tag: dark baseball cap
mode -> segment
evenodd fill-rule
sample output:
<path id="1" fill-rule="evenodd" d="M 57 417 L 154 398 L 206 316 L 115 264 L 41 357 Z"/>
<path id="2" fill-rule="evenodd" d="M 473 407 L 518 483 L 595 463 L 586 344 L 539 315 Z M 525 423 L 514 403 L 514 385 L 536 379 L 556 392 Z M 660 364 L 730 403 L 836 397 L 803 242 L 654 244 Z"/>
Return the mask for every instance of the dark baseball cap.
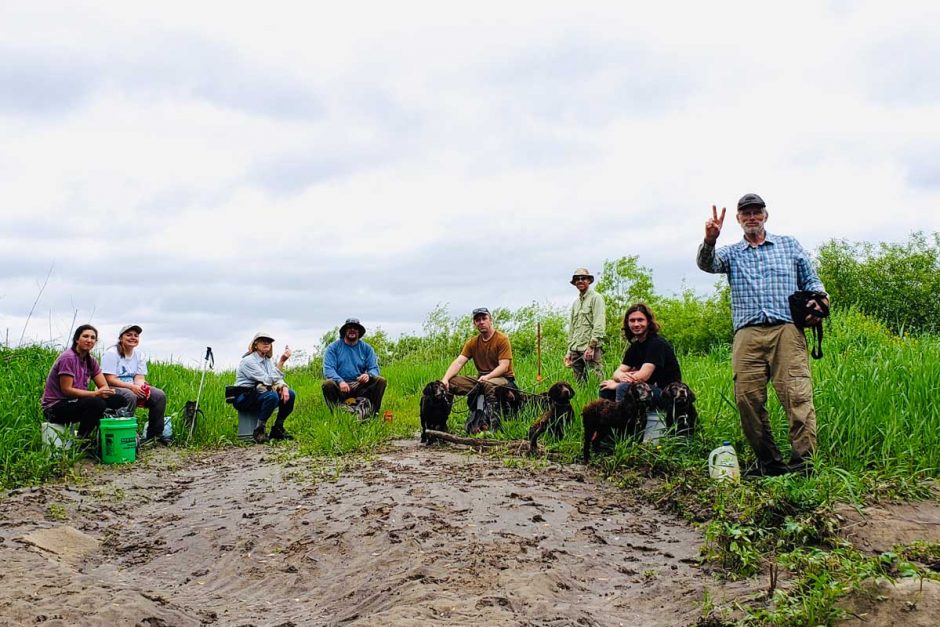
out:
<path id="1" fill-rule="evenodd" d="M 737 210 L 741 210 L 747 207 L 753 206 L 762 208 L 766 207 L 765 203 L 761 197 L 754 193 L 747 193 L 739 199 L 737 206 Z"/>
<path id="2" fill-rule="evenodd" d="M 472 314 L 472 318 L 475 319 L 479 316 L 487 315 L 485 316 L 491 316 L 490 311 L 484 307 L 473 309 Z"/>

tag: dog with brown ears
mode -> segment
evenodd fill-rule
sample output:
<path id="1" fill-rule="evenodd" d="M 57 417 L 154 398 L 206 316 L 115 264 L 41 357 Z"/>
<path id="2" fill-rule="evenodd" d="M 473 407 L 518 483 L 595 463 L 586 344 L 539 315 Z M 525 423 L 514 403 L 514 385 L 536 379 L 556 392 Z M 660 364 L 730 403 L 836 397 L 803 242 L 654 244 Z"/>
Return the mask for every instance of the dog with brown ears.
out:
<path id="1" fill-rule="evenodd" d="M 454 395 L 444 385 L 441 381 L 434 380 L 427 384 L 423 390 L 419 408 L 419 414 L 421 425 L 421 443 L 432 444 L 435 439 L 427 435 L 426 430 L 433 430 L 448 433 L 447 422 L 453 405 Z"/>
<path id="2" fill-rule="evenodd" d="M 540 398 L 537 402 L 543 403 L 548 402 L 544 412 L 531 426 L 528 432 L 530 447 L 529 454 L 534 456 L 537 452 L 537 442 L 540 436 L 547 431 L 556 439 L 563 437 L 565 431 L 574 418 L 574 411 L 571 405 L 571 400 L 575 394 L 573 387 L 566 381 L 559 381 L 552 385 L 544 397 Z"/>
<path id="3" fill-rule="evenodd" d="M 665 420 L 667 429 L 674 430 L 676 435 L 690 437 L 694 435 L 698 419 L 697 411 L 694 405 L 695 396 L 691 389 L 685 384 L 680 382 L 674 382 L 667 385 L 662 392 L 662 406 L 665 411 Z"/>
<path id="4" fill-rule="evenodd" d="M 618 402 L 605 399 L 599 399 L 591 402 L 582 409 L 582 416 L 584 431 L 582 458 L 584 464 L 589 463 L 592 451 L 599 454 L 613 452 L 614 437 L 641 437 L 646 428 L 647 412 L 653 400 L 652 390 L 647 383 L 638 382 L 630 385 L 623 399 Z"/>

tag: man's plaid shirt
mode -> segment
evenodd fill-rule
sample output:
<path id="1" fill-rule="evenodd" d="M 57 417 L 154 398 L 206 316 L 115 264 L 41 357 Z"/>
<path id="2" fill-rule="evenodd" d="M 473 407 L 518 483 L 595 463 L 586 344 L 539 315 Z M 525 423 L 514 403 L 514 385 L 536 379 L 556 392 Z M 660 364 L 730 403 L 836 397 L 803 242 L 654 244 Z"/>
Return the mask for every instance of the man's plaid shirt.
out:
<path id="1" fill-rule="evenodd" d="M 708 273 L 727 273 L 731 289 L 731 299 L 734 331 L 750 325 L 780 322 L 792 322 L 788 300 L 789 295 L 799 290 L 824 292 L 824 286 L 813 268 L 808 254 L 794 237 L 765 233 L 765 241 L 759 246 L 752 246 L 744 238 L 739 242 L 718 249 L 706 243 L 700 245 L 697 256 L 698 267 Z"/>

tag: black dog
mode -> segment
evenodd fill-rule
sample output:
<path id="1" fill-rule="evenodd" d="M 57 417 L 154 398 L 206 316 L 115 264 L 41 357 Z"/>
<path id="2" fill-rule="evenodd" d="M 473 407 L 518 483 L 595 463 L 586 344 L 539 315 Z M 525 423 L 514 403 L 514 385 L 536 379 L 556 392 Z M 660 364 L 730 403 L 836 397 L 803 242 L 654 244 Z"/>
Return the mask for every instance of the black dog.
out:
<path id="1" fill-rule="evenodd" d="M 612 452 L 614 436 L 623 437 L 627 435 L 637 437 L 642 435 L 646 427 L 646 419 L 647 411 L 652 401 L 652 390 L 648 384 L 639 382 L 631 385 L 621 402 L 599 399 L 591 402 L 582 409 L 582 417 L 584 428 L 584 437 L 582 455 L 583 463 L 588 464 L 592 450 L 597 453 Z"/>
<path id="2" fill-rule="evenodd" d="M 432 381 L 425 386 L 420 403 L 420 410 L 419 414 L 422 428 L 421 442 L 429 444 L 433 441 L 425 432 L 430 429 L 447 433 L 447 421 L 452 408 L 454 395 L 446 389 L 441 381 Z"/>
<path id="3" fill-rule="evenodd" d="M 694 434 L 698 418 L 697 410 L 694 405 L 695 396 L 691 389 L 685 384 L 680 382 L 674 382 L 667 385 L 662 391 L 662 404 L 665 410 L 665 417 L 667 428 L 674 429 L 677 435 L 690 437 Z"/>
<path id="4" fill-rule="evenodd" d="M 570 403 L 575 393 L 572 386 L 565 381 L 560 381 L 551 386 L 547 393 L 548 405 L 544 412 L 531 426 L 528 433 L 530 448 L 529 454 L 534 456 L 537 452 L 537 439 L 547 430 L 556 439 L 563 437 L 565 430 L 573 419 L 574 413 Z"/>

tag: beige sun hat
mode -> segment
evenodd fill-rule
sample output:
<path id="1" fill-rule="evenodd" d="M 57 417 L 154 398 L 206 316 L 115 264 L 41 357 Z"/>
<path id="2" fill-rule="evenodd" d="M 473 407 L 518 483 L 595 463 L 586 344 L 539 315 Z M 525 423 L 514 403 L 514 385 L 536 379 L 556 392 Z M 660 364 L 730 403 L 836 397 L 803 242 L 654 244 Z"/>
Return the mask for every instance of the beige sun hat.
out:
<path id="1" fill-rule="evenodd" d="M 574 285 L 576 281 L 576 277 L 585 276 L 589 279 L 589 283 L 594 283 L 594 277 L 587 268 L 582 267 L 575 270 L 572 276 L 570 283 Z"/>

